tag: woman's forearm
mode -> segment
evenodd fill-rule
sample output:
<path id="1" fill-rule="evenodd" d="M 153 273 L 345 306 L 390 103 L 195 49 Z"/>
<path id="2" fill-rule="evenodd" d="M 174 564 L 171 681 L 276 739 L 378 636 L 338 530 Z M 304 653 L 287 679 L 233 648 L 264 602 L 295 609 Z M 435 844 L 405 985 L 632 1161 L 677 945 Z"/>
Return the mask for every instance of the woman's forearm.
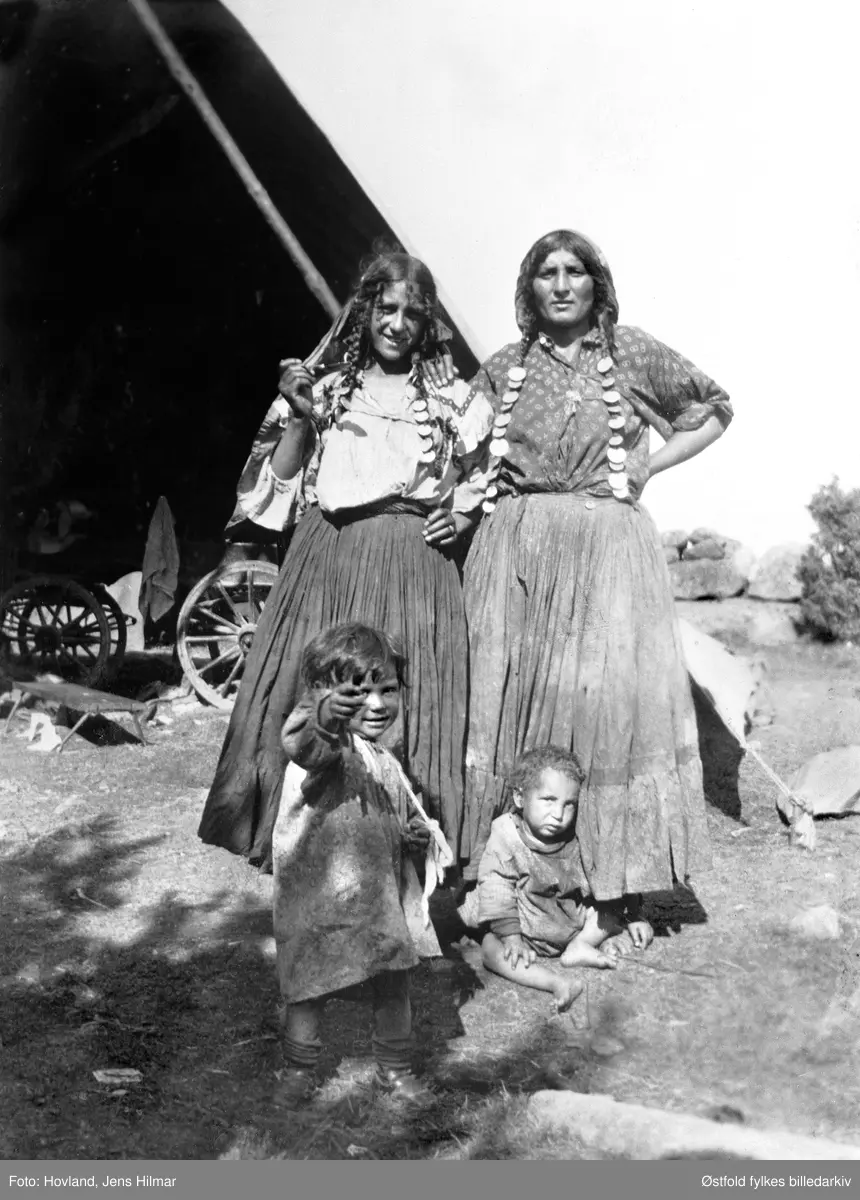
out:
<path id="1" fill-rule="evenodd" d="M 719 438 L 724 431 L 724 426 L 718 417 L 712 416 L 697 430 L 676 432 L 650 456 L 650 475 L 653 476 L 696 456 Z"/>
<path id="2" fill-rule="evenodd" d="M 271 470 L 278 479 L 285 481 L 294 478 L 302 467 L 305 443 L 307 436 L 309 424 L 308 420 L 294 415 L 287 424 L 279 442 L 272 455 Z"/>

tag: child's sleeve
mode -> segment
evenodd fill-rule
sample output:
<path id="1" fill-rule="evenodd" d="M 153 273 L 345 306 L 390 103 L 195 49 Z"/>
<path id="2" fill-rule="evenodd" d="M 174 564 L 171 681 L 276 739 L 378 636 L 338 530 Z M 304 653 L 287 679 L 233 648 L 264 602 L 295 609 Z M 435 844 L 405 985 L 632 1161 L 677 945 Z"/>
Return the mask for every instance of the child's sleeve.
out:
<path id="1" fill-rule="evenodd" d="M 517 896 L 521 873 L 509 849 L 494 830 L 491 834 L 481 860 L 478 875 L 479 907 L 479 920 L 481 924 L 488 924 L 492 932 L 499 938 L 521 933 Z"/>
<path id="2" fill-rule="evenodd" d="M 306 693 L 284 723 L 281 738 L 283 748 L 290 759 L 309 772 L 323 770 L 338 761 L 349 743 L 345 731 L 331 732 L 322 727 L 319 720 L 319 709 L 331 692 L 327 690 L 319 690 Z"/>

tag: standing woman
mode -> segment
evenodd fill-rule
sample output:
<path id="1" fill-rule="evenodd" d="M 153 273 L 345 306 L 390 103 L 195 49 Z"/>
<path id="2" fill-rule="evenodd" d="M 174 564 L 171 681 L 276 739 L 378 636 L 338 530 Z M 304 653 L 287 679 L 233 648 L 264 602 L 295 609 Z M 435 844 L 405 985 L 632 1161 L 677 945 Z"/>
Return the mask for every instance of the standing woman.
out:
<path id="1" fill-rule="evenodd" d="M 470 865 L 466 876 L 474 876 L 491 821 L 506 806 L 505 777 L 519 754 L 549 743 L 575 751 L 586 772 L 576 828 L 591 894 L 609 912 L 635 914 L 637 893 L 670 888 L 710 861 L 696 725 L 660 536 L 638 499 L 648 478 L 700 453 L 721 435 L 733 415 L 727 394 L 682 356 L 639 329 L 617 325 L 618 307 L 610 267 L 597 247 L 580 234 L 563 230 L 547 234 L 532 247 L 522 264 L 516 290 L 516 318 L 523 337 L 489 358 L 473 382 L 473 395 L 489 399 L 495 411 L 485 515 L 469 552 L 464 581 L 470 636 L 471 686 L 467 762 L 467 808 L 470 820 Z M 654 454 L 649 454 L 649 426 L 657 429 L 666 441 Z"/>
<path id="2" fill-rule="evenodd" d="M 255 865 L 271 870 L 271 840 L 286 763 L 279 736 L 285 719 L 297 702 L 302 648 L 324 629 L 345 622 L 364 622 L 400 639 L 410 665 L 400 734 L 403 763 L 457 855 L 463 828 L 463 766 L 467 697 L 467 637 L 460 575 L 450 550 L 479 514 L 486 482 L 481 455 L 492 419 L 491 405 L 460 381 L 436 387 L 426 366 L 444 354 L 449 332 L 441 322 L 434 280 L 424 264 L 402 252 L 379 254 L 362 275 L 345 315 L 335 325 L 345 351 L 346 366 L 316 383 L 298 359 L 285 362 L 278 399 L 270 410 L 240 481 L 236 514 L 278 531 L 298 521 L 277 581 L 267 601 L 248 659 L 220 759 L 198 831 L 203 841 L 245 856 Z"/>

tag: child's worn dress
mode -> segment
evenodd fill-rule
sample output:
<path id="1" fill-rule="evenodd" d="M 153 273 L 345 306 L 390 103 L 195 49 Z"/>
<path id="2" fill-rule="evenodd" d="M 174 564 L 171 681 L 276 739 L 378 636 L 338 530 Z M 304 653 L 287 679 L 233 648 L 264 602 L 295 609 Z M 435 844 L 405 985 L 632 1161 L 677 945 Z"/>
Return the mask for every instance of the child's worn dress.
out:
<path id="1" fill-rule="evenodd" d="M 401 772 L 390 751 L 348 733 L 330 734 L 317 723 L 318 708 L 328 693 L 323 691 L 307 695 L 286 721 L 282 740 L 289 759 L 280 807 L 273 835 L 274 921 L 280 989 L 287 1004 L 315 1000 L 387 972 L 404 972 L 418 963 L 419 957 L 441 954 L 432 926 L 426 929 L 421 914 L 421 893 L 415 868 L 403 848 L 403 834 L 409 814 L 409 794 Z"/>
<path id="2" fill-rule="evenodd" d="M 538 841 L 530 833 L 517 813 L 509 812 L 495 820 L 479 866 L 478 886 L 469 893 L 459 912 L 465 923 L 472 927 L 487 926 L 498 938 L 518 934 L 542 957 L 558 957 L 584 925 L 586 914 L 582 892 L 585 881 L 581 866 L 580 851 L 575 837 L 549 844 Z"/>

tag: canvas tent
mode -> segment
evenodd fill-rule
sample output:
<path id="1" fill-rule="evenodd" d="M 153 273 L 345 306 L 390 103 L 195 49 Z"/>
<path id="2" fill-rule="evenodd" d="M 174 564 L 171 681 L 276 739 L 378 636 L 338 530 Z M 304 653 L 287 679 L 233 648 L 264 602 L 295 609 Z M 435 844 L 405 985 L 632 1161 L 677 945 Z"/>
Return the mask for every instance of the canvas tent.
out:
<path id="1" fill-rule="evenodd" d="M 119 0 L 1 0 L 0 7 L 0 169 L 5 184 L 0 200 L 0 315 L 5 517 L 32 499 L 65 493 L 85 500 L 115 527 L 141 539 L 157 495 L 169 497 L 182 538 L 218 538 L 231 508 L 235 482 L 259 419 L 271 398 L 281 356 L 309 352 L 331 320 L 313 296 L 202 121 L 176 84 L 129 4 Z M 375 239 L 405 236 L 393 228 L 248 33 L 218 0 L 163 0 L 152 7 L 281 213 L 337 298 L 343 299 Z M 474 369 L 475 359 L 459 332 L 455 352 L 464 373 Z"/>

